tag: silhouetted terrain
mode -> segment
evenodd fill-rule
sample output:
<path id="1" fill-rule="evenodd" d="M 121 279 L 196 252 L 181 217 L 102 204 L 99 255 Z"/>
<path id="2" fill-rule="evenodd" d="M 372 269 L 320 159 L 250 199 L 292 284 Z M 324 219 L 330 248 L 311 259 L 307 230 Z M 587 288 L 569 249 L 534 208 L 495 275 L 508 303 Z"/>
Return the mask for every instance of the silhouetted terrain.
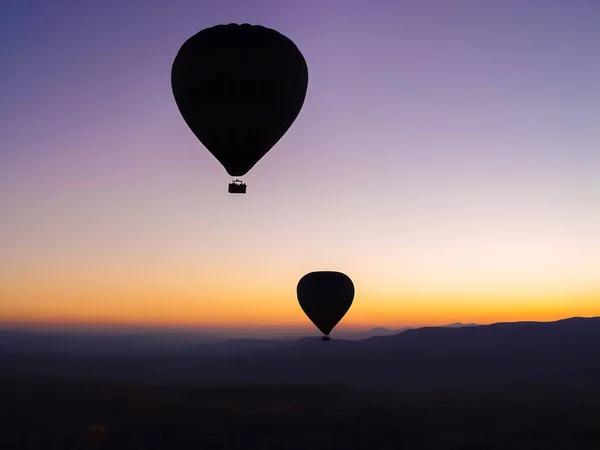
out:
<path id="1" fill-rule="evenodd" d="M 0 436 L 0 449 L 77 448 L 84 425 L 99 422 L 107 426 L 110 448 L 170 449 L 185 448 L 220 449 L 404 449 L 600 449 L 600 318 L 575 318 L 549 323 L 525 322 L 463 327 L 436 327 L 408 330 L 396 335 L 351 341 L 337 339 L 323 343 L 318 337 L 293 340 L 237 340 L 189 345 L 164 344 L 135 353 L 131 348 L 116 352 L 86 354 L 82 347 L 56 346 L 54 350 L 15 352 L 5 339 L 0 361 L 0 421 L 4 429 Z"/>
<path id="2" fill-rule="evenodd" d="M 273 348 L 287 345 L 292 340 L 299 340 L 298 336 L 289 336 L 277 338 L 236 338 L 226 337 L 226 333 L 220 335 L 203 332 L 182 330 L 130 331 L 93 332 L 73 331 L 46 331 L 31 329 L 8 328 L 4 329 L 0 328 L 0 353 L 66 353 L 73 354 L 77 353 L 130 354 L 160 354 L 176 352 L 181 353 L 189 352 L 213 355 L 221 353 L 225 355 L 250 349 Z M 351 340 L 358 340 L 376 336 L 384 336 L 397 334 L 412 328 L 408 327 L 394 330 L 379 327 L 368 330 L 349 330 L 335 331 L 336 338 Z M 454 323 L 444 327 L 453 327 L 474 326 L 475 324 Z M 316 330 L 313 335 L 317 335 Z"/>
<path id="3" fill-rule="evenodd" d="M 527 382 L 563 385 L 594 386 L 600 381 L 600 318 L 573 318 L 549 323 L 524 322 L 453 328 L 449 327 L 436 327 L 407 330 L 399 334 L 354 341 L 336 339 L 326 343 L 317 338 L 307 338 L 295 340 L 233 340 L 225 342 L 188 345 L 163 344 L 137 351 L 124 346 L 117 352 L 108 353 L 76 351 L 72 348 L 48 350 L 11 351 L 7 345 L 0 356 L 0 379 L 47 379 L 135 381 L 166 383 L 206 384 L 251 382 L 258 383 L 322 383 L 341 382 L 352 386 L 425 387 L 446 386 L 493 386 Z"/>
<path id="4" fill-rule="evenodd" d="M 43 382 L 5 382 L 0 385 L 0 420 L 3 426 L 0 441 L 1 449 L 80 449 L 84 427 L 93 423 L 102 423 L 107 429 L 107 449 L 197 449 L 366 449 L 443 449 L 572 450 L 597 449 L 600 445 L 600 391 L 569 389 L 517 389 L 413 390 L 389 392 L 352 389 L 342 385 L 260 387 L 249 385 L 230 387 L 159 387 L 140 384 Z"/>

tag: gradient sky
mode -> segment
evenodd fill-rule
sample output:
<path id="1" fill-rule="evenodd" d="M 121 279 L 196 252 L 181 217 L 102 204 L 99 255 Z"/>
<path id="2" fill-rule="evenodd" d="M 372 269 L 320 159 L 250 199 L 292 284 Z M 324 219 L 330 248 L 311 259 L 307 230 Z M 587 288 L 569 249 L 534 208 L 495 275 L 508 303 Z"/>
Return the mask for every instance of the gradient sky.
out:
<path id="1" fill-rule="evenodd" d="M 355 304 L 340 326 L 353 327 L 534 320 L 600 315 L 600 2 L 586 0 L 421 0 L 417 1 L 283 0 L 161 0 L 48 1 L 6 0 L 0 6 L 0 321 L 18 323 L 140 324 L 221 327 L 295 327 L 309 324 L 295 300 L 295 285 L 302 275 L 313 270 L 342 270 L 356 282 Z M 249 22 L 275 28 L 292 39 L 307 58 L 310 79 L 305 105 L 293 127 L 245 178 L 249 194 L 235 197 L 226 192 L 229 176 L 186 127 L 173 100 L 170 83 L 171 64 L 182 42 L 202 28 L 229 22 Z"/>

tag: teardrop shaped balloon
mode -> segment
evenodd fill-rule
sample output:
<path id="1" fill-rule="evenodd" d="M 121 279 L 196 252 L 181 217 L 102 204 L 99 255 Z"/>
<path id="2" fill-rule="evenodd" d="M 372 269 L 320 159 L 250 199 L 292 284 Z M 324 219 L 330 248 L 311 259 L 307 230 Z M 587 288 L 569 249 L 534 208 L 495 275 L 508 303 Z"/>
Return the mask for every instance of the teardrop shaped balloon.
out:
<path id="1" fill-rule="evenodd" d="M 346 275 L 340 272 L 330 271 L 318 271 L 304 275 L 300 280 L 297 286 L 297 297 L 302 309 L 315 326 L 325 335 L 324 340 L 328 340 L 328 336 L 345 315 L 351 306 L 354 298 L 355 290 L 352 280 Z"/>
<path id="2" fill-rule="evenodd" d="M 246 174 L 284 135 L 296 119 L 304 103 L 308 82 L 308 68 L 302 53 L 290 39 L 276 31 L 259 25 L 241 24 L 227 24 L 204 29 L 188 39 L 181 47 L 173 63 L 171 77 L 172 90 L 178 108 L 186 123 L 195 135 L 232 177 L 240 177 Z"/>

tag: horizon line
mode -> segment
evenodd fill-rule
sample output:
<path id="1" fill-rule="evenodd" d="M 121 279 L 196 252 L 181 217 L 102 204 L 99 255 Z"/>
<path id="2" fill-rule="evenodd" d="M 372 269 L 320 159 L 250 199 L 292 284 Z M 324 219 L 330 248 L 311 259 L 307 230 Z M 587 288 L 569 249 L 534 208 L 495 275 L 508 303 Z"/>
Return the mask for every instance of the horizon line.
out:
<path id="1" fill-rule="evenodd" d="M 311 334 L 318 334 L 318 330 L 310 326 L 275 326 L 271 325 L 231 326 L 222 325 L 218 326 L 196 325 L 169 325 L 135 324 L 69 323 L 16 322 L 0 322 L 0 329 L 32 329 L 60 331 L 74 330 L 79 331 L 132 331 L 185 332 L 204 332 L 208 334 L 224 334 L 246 332 L 276 332 L 280 334 L 299 332 Z M 501 321 L 485 323 L 466 322 L 458 321 L 440 324 L 428 324 L 385 326 L 344 327 L 332 333 L 337 334 L 367 332 L 379 329 L 390 331 L 397 331 L 409 329 L 436 327 L 444 327 L 452 325 L 481 326 L 510 323 L 549 323 L 572 319 L 587 319 L 600 318 L 600 316 L 571 316 L 552 320 L 529 320 Z"/>

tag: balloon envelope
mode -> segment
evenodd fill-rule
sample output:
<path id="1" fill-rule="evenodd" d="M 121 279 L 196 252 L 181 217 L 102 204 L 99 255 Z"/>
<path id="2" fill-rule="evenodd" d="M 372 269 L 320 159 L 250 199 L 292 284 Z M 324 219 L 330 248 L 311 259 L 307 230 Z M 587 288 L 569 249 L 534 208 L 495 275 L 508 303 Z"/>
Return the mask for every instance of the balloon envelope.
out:
<path id="1" fill-rule="evenodd" d="M 284 135 L 297 117 L 304 103 L 308 82 L 308 69 L 303 55 L 291 40 L 274 30 L 260 26 L 245 24 L 227 24 L 204 29 L 188 39 L 181 47 L 173 63 L 171 77 L 172 89 L 177 106 L 185 121 L 194 134 L 222 165 L 231 176 L 237 177 L 245 175 Z"/>
<path id="2" fill-rule="evenodd" d="M 308 317 L 323 334 L 328 335 L 344 316 L 352 304 L 355 292 L 353 283 L 349 277 L 343 273 L 330 271 L 319 271 L 310 273 L 303 276 L 300 280 L 297 286 L 297 296 L 301 307 Z"/>

